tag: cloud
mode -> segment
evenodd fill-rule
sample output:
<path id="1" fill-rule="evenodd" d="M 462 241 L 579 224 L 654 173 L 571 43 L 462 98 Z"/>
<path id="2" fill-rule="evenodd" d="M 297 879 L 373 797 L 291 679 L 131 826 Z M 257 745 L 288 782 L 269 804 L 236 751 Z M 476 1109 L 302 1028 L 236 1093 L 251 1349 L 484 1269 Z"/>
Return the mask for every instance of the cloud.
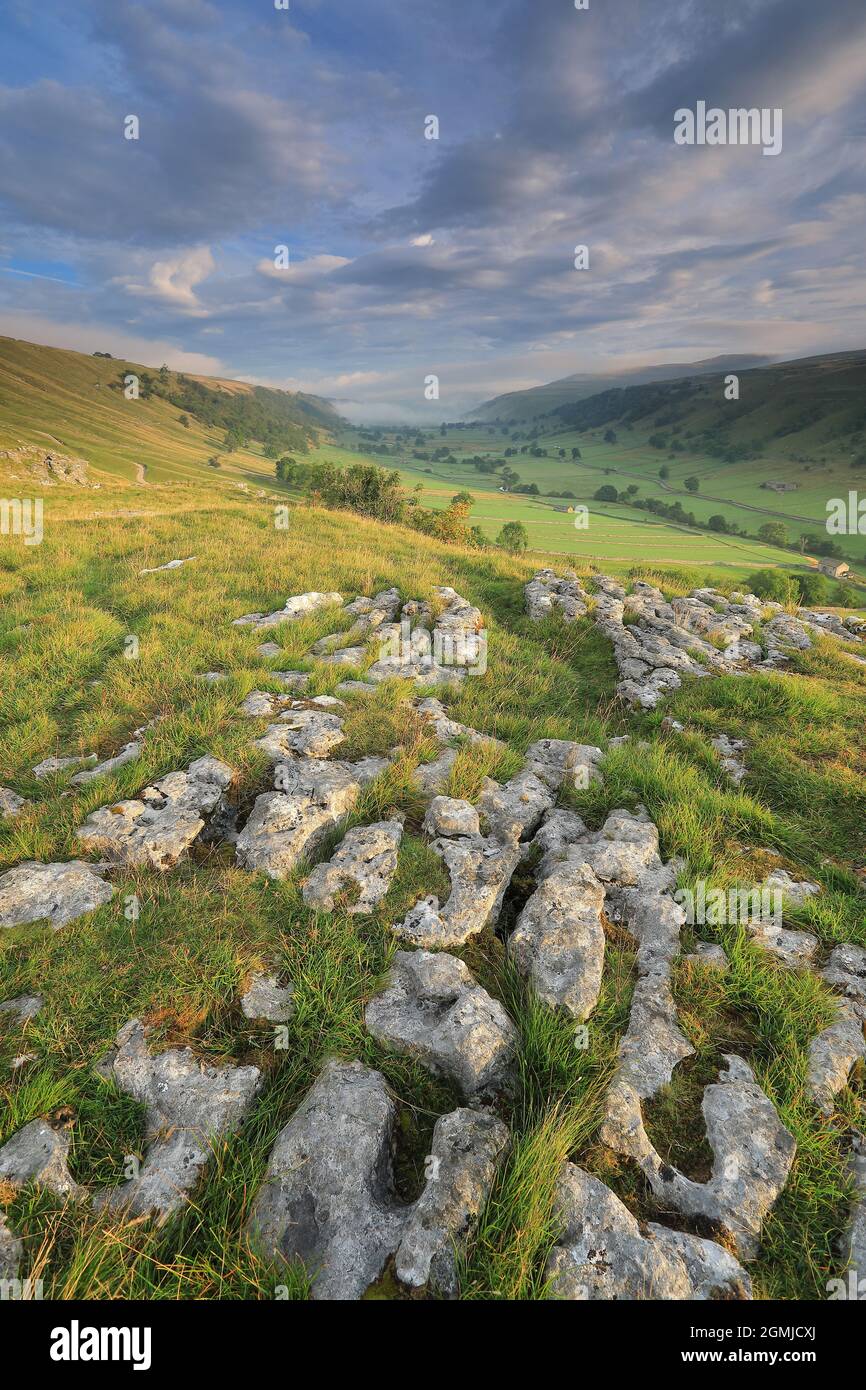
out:
<path id="1" fill-rule="evenodd" d="M 209 247 L 204 246 L 180 254 L 170 259 L 155 262 L 151 267 L 147 285 L 129 283 L 125 286 L 129 293 L 146 296 L 158 300 L 179 310 L 198 316 L 204 316 L 208 313 L 196 296 L 193 288 L 202 282 L 214 271 L 216 263 Z"/>

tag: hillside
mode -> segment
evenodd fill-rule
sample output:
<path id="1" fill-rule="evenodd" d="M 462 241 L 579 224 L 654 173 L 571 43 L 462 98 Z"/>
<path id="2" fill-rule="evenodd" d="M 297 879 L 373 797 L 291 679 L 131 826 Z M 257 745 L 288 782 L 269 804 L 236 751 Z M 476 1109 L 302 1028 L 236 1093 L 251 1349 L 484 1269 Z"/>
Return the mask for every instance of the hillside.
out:
<path id="1" fill-rule="evenodd" d="M 465 549 L 356 515 L 297 505 L 281 529 L 268 502 L 211 483 L 107 486 L 97 495 L 60 482 L 48 496 L 42 545 L 4 536 L 0 588 L 0 1252 L 5 1277 L 42 1279 L 44 1298 L 255 1299 L 459 1297 L 468 1300 L 582 1297 L 574 1269 L 597 1297 L 824 1299 L 846 1269 L 864 1199 L 851 1172 L 852 1132 L 863 1127 L 863 1074 L 854 1022 L 864 956 L 865 676 L 856 624 L 839 636 L 774 606 L 706 591 L 707 569 L 687 578 L 608 566 L 557 579 L 529 560 Z M 695 894 L 750 890 L 773 875 L 787 887 L 780 920 L 682 919 Z M 483 635 L 483 656 L 462 672 L 422 664 L 424 621 L 437 633 Z M 575 1232 L 603 1209 L 606 1259 L 586 1262 Z M 652 1287 L 644 1291 L 621 1242 L 651 1261 Z M 396 656 L 389 621 L 413 624 L 413 643 Z M 647 1098 L 629 1130 L 629 1085 Z"/>
<path id="2" fill-rule="evenodd" d="M 576 403 L 605 391 L 693 376 L 744 370 L 764 365 L 772 359 L 755 354 L 730 354 L 692 363 L 671 363 L 600 374 L 574 374 L 555 381 L 522 391 L 506 393 L 484 402 L 465 417 L 473 421 L 511 423 L 536 419 L 560 407 Z"/>
<path id="3" fill-rule="evenodd" d="M 267 431 L 288 450 L 312 447 L 320 434 L 342 424 L 330 404 L 316 397 L 201 377 L 187 377 L 118 359 L 93 356 L 0 337 L 0 450 L 31 444 L 83 458 L 96 472 L 131 481 L 141 476 L 142 467 L 150 481 L 197 481 L 209 472 L 208 459 L 218 457 L 223 471 L 237 477 L 273 476 L 273 463 L 263 457 L 263 438 L 252 430 Z M 224 441 L 233 419 L 250 428 L 249 441 L 228 452 Z M 131 372 L 145 385 L 138 400 L 125 398 L 122 379 Z"/>

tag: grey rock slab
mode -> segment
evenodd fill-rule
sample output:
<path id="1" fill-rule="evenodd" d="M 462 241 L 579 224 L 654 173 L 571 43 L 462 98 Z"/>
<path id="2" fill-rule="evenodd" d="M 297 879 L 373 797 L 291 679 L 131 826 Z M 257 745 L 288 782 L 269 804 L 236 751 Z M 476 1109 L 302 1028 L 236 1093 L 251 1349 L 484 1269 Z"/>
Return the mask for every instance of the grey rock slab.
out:
<path id="1" fill-rule="evenodd" d="M 575 1301 L 684 1300 L 750 1298 L 750 1280 L 737 1261 L 716 1243 L 651 1224 L 644 1229 L 613 1192 L 596 1178 L 572 1164 L 566 1163 L 558 1181 L 555 1212 L 564 1229 L 548 1260 L 547 1271 L 553 1297 Z"/>
<path id="2" fill-rule="evenodd" d="M 9 819 L 15 816 L 30 803 L 11 789 L 4 787 L 0 787 L 0 820 Z"/>
<path id="3" fill-rule="evenodd" d="M 139 757 L 142 749 L 142 743 L 136 740 L 126 743 L 117 754 L 94 767 L 75 774 L 70 780 L 70 784 L 76 786 L 83 785 L 97 777 L 107 775 L 116 771 Z"/>
<path id="4" fill-rule="evenodd" d="M 173 559 L 157 567 L 143 569 L 139 571 L 139 575 L 147 575 L 174 570 L 196 559 L 196 556 Z"/>
<path id="5" fill-rule="evenodd" d="M 469 1109 L 458 1109 L 439 1118 L 434 1129 L 430 1154 L 424 1167 L 429 1176 L 424 1192 L 410 1210 L 395 1257 L 395 1271 L 401 1282 L 411 1288 L 430 1287 L 443 1296 L 453 1298 L 458 1294 L 457 1248 L 473 1226 L 486 1200 L 509 1143 L 509 1132 L 505 1124 L 488 1112 Z"/>
<path id="6" fill-rule="evenodd" d="M 45 1119 L 35 1119 L 11 1137 L 0 1151 L 0 1183 L 8 1183 L 16 1188 L 32 1183 L 50 1190 L 63 1197 L 75 1198 L 82 1195 L 83 1189 L 74 1181 L 68 1167 L 71 1135 L 67 1129 L 54 1129 Z"/>
<path id="7" fill-rule="evenodd" d="M 411 909 L 402 923 L 395 925 L 393 929 L 398 936 L 416 945 L 431 948 L 446 948 L 463 944 L 487 925 L 496 921 L 504 894 L 521 856 L 517 844 L 503 844 L 483 839 L 440 839 L 432 841 L 432 847 L 443 859 L 450 875 L 451 893 L 441 910 L 435 897 L 422 900 Z"/>
<path id="8" fill-rule="evenodd" d="M 92 912 L 112 899 L 115 889 L 103 880 L 102 870 L 82 861 L 73 860 L 65 863 L 47 864 L 31 861 L 20 864 L 0 875 L 0 927 L 12 927 L 46 919 L 55 931 L 86 913 Z"/>
<path id="9" fill-rule="evenodd" d="M 539 778 L 551 791 L 559 791 L 563 785 L 585 790 L 591 781 L 601 781 L 601 774 L 597 766 L 604 756 L 602 750 L 598 747 L 565 740 L 544 739 L 532 744 L 526 751 L 525 762 L 527 770 Z"/>
<path id="10" fill-rule="evenodd" d="M 426 1068 L 456 1083 L 467 1098 L 506 1090 L 510 1082 L 517 1042 L 517 1030 L 501 1004 L 478 985 L 465 963 L 445 952 L 396 952 L 386 990 L 369 1001 L 364 1019 L 369 1033 L 380 1042 L 420 1061 Z"/>
<path id="11" fill-rule="evenodd" d="M 745 740 L 732 740 L 725 735 L 721 734 L 711 739 L 712 746 L 719 756 L 721 766 L 736 786 L 740 785 L 744 779 L 747 771 L 744 759 L 744 754 L 748 746 Z"/>
<path id="12" fill-rule="evenodd" d="M 390 1156 L 396 1108 L 381 1074 L 360 1064 L 331 1061 L 326 1064 L 318 1079 L 279 1136 L 271 1153 L 263 1185 L 253 1202 L 247 1230 L 252 1244 L 267 1258 L 301 1259 L 312 1278 L 312 1298 L 322 1300 L 357 1300 L 378 1277 L 400 1241 L 405 1217 L 395 1200 Z"/>
<path id="13" fill-rule="evenodd" d="M 0 1003 L 0 1015 L 7 1014 L 13 1014 L 20 1023 L 25 1023 L 37 1016 L 44 1004 L 43 997 L 38 995 L 22 995 Z"/>
<path id="14" fill-rule="evenodd" d="M 479 812 L 467 801 L 439 795 L 433 798 L 428 808 L 422 827 L 425 833 L 432 837 L 441 836 L 479 836 Z"/>
<path id="15" fill-rule="evenodd" d="M 144 790 L 139 799 L 124 801 L 95 810 L 77 831 L 77 839 L 85 847 L 100 854 L 111 863 L 129 865 L 148 865 L 161 871 L 173 867 L 197 838 L 234 777 L 230 767 L 208 755 L 191 763 L 186 771 L 172 772 Z"/>
<path id="16" fill-rule="evenodd" d="M 266 975 L 262 972 L 255 972 L 251 975 L 246 989 L 240 998 L 242 1013 L 250 1020 L 277 1023 L 285 1023 L 293 1017 L 295 1010 L 293 1000 L 294 986 L 289 984 L 282 986 L 275 974 Z"/>
<path id="17" fill-rule="evenodd" d="M 306 707 L 290 710 L 281 715 L 278 722 L 269 726 L 262 737 L 255 741 L 257 747 L 261 748 L 273 762 L 297 755 L 313 758 L 323 758 L 345 741 L 343 730 L 343 721 L 340 716 L 322 708 Z"/>
<path id="18" fill-rule="evenodd" d="M 515 844 L 522 839 L 532 835 L 539 827 L 544 816 L 554 806 L 555 796 L 548 786 L 530 770 L 524 769 L 503 785 L 485 778 L 478 807 L 487 834 L 501 842 Z"/>
<path id="19" fill-rule="evenodd" d="M 850 943 L 843 943 L 833 948 L 826 966 L 821 974 L 825 981 L 839 990 L 857 1005 L 862 1014 L 866 1014 L 866 949 Z"/>
<path id="20" fill-rule="evenodd" d="M 249 1109 L 262 1081 L 258 1067 L 211 1066 L 200 1062 L 188 1048 L 153 1054 L 148 1050 L 145 1027 L 135 1018 L 119 1030 L 112 1071 L 117 1086 L 145 1106 L 145 1157 L 137 1177 L 100 1195 L 96 1204 L 134 1215 L 154 1214 L 163 1221 L 185 1206 L 212 1154 L 212 1144 L 236 1130 Z"/>
<path id="21" fill-rule="evenodd" d="M 254 690 L 245 698 L 240 707 L 240 713 L 250 718 L 273 718 L 287 709 L 294 703 L 294 697 L 289 694 L 282 695 L 264 691 Z"/>
<path id="22" fill-rule="evenodd" d="M 419 764 L 412 774 L 412 784 L 425 796 L 432 797 L 440 793 L 447 783 L 458 755 L 458 750 L 453 748 L 445 748 L 437 758 L 429 763 Z"/>
<path id="23" fill-rule="evenodd" d="M 398 1275 L 415 1288 L 423 1281 L 449 1295 L 455 1287 L 455 1249 L 483 1204 L 507 1141 L 507 1132 L 498 1120 L 483 1112 L 459 1110 L 438 1120 L 425 1168 L 429 1178 L 418 1202 L 405 1206 L 396 1198 L 392 1167 L 396 1107 L 382 1075 L 358 1062 L 330 1061 L 275 1142 L 263 1184 L 253 1203 L 247 1229 L 249 1242 L 266 1257 L 302 1261 L 311 1279 L 313 1300 L 358 1300 L 381 1275 L 389 1258 L 396 1254 Z"/>
<path id="24" fill-rule="evenodd" d="M 66 770 L 72 767 L 79 767 L 83 764 L 95 764 L 97 760 L 97 754 L 77 755 L 66 757 L 48 757 L 33 767 L 32 772 L 40 780 L 46 777 Z"/>
<path id="25" fill-rule="evenodd" d="M 801 906 L 807 899 L 820 893 L 820 886 L 807 880 L 797 881 L 785 870 L 776 870 L 767 877 L 762 886 L 764 889 L 780 891 L 786 902 L 794 906 Z"/>
<path id="26" fill-rule="evenodd" d="M 825 1115 L 832 1115 L 834 1098 L 846 1085 L 853 1066 L 862 1058 L 866 1057 L 866 1041 L 863 1029 L 863 1017 L 855 1004 L 845 999 L 839 1001 L 839 1013 L 837 1019 L 812 1040 L 809 1051 L 807 1079 L 807 1088 L 818 1109 Z"/>
<path id="27" fill-rule="evenodd" d="M 745 926 L 752 943 L 777 959 L 784 965 L 792 969 L 800 969 L 810 966 L 817 953 L 819 944 L 817 938 L 810 933 L 783 928 L 768 922 L 747 922 Z"/>
<path id="28" fill-rule="evenodd" d="M 278 657 L 282 651 L 281 647 L 277 642 L 269 641 L 259 645 L 256 650 L 257 654 L 264 659 L 268 659 Z"/>
<path id="29" fill-rule="evenodd" d="M 278 768 L 280 790 L 258 796 L 246 824 L 237 837 L 236 860 L 243 869 L 264 871 L 274 879 L 286 877 L 298 864 L 353 807 L 360 793 L 361 782 L 355 769 L 349 764 L 335 764 L 313 759 L 299 759 L 293 763 L 281 763 Z"/>
<path id="30" fill-rule="evenodd" d="M 523 908 L 508 943 L 508 954 L 521 974 L 528 979 L 536 996 L 551 1006 L 564 1009 L 579 1021 L 586 1019 L 597 1003 L 602 981 L 605 941 L 602 919 L 605 897 L 604 888 L 590 867 L 584 863 L 566 862 L 552 868 Z"/>
<path id="31" fill-rule="evenodd" d="M 342 596 L 335 592 L 321 593 L 312 591 L 305 594 L 293 596 L 288 599 L 283 609 L 268 614 L 256 613 L 245 615 L 233 621 L 233 625 L 238 627 L 251 626 L 257 629 L 265 629 L 276 626 L 284 622 L 296 621 L 320 609 L 342 603 Z"/>
<path id="32" fill-rule="evenodd" d="M 353 896 L 345 910 L 349 915 L 370 914 L 387 894 L 398 860 L 398 852 L 403 830 L 402 823 L 396 819 L 350 829 L 329 862 L 315 866 L 302 887 L 302 895 L 308 906 L 330 912 L 334 911 L 338 898 L 348 891 Z"/>
<path id="33" fill-rule="evenodd" d="M 716 943 L 698 942 L 694 953 L 686 954 L 683 958 L 691 964 L 695 964 L 722 972 L 726 972 L 729 968 L 730 963 L 724 949 Z"/>
<path id="34" fill-rule="evenodd" d="M 855 1198 L 850 1221 L 845 1240 L 845 1254 L 847 1261 L 847 1267 L 857 1272 L 860 1279 L 866 1278 L 866 1138 L 860 1134 L 853 1139 L 850 1166 L 855 1186 Z"/>

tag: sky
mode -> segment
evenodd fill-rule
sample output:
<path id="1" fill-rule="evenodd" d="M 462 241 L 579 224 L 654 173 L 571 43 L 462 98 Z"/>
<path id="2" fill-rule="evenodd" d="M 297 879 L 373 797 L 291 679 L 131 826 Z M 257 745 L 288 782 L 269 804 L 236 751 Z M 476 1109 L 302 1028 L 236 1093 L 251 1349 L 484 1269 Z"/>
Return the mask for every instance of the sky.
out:
<path id="1" fill-rule="evenodd" d="M 487 397 L 581 372 L 754 352 L 789 358 L 866 345 L 864 267 L 866 216 L 866 0 L 591 0 L 579 11 L 572 0 L 287 0 L 132 0 L 4 0 L 0 17 L 0 334 L 325 395 L 351 420 L 380 423 L 455 419 Z M 782 110 L 782 150 L 770 157 L 756 144 L 677 144 L 675 112 L 707 106 Z M 588 247 L 588 268 L 574 268 L 578 245 Z"/>

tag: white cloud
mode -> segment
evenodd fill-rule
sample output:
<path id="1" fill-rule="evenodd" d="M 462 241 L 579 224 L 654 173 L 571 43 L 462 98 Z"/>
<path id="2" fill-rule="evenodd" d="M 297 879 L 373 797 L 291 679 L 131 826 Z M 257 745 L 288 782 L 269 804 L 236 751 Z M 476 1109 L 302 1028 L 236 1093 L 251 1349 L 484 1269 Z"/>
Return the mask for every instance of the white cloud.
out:
<path id="1" fill-rule="evenodd" d="M 209 247 L 202 246 L 179 254 L 171 258 L 155 262 L 151 267 L 147 285 L 127 283 L 126 288 L 130 293 L 156 299 L 165 305 L 197 317 L 205 317 L 208 311 L 200 302 L 195 293 L 195 286 L 201 283 L 214 271 L 216 263 Z"/>

